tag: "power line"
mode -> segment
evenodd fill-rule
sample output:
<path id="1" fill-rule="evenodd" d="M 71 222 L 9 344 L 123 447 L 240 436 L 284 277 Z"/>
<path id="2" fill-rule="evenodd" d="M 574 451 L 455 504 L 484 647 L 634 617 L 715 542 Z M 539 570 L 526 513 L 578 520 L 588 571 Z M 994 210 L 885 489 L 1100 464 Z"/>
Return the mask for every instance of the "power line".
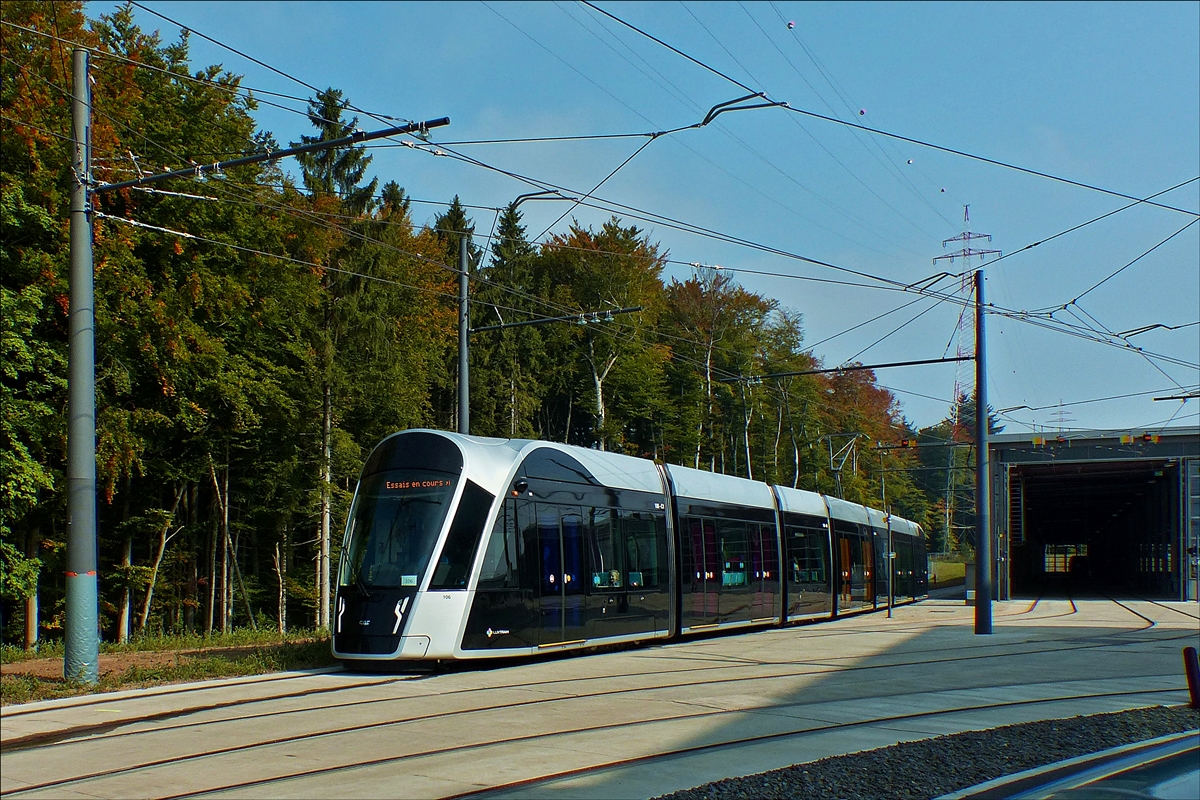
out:
<path id="1" fill-rule="evenodd" d="M 819 265 L 852 273 L 856 275 L 890 284 L 890 287 L 877 287 L 880 288 L 891 288 L 901 291 L 908 291 L 913 290 L 911 286 L 902 285 L 898 282 L 830 264 L 813 259 L 744 240 L 724 234 L 694 226 L 689 223 L 683 223 L 676 220 L 649 212 L 641 212 L 649 215 L 655 219 L 641 218 L 647 221 L 654 221 L 689 232 L 705 235 L 719 240 L 750 247 Z M 1137 351 L 1145 356 L 1151 356 L 1186 365 L 1186 362 L 1180 362 L 1158 354 L 1148 353 L 1140 348 L 1136 348 L 1126 343 L 1117 343 L 1085 334 L 1076 330 L 1063 330 L 1061 322 L 1056 326 L 1030 319 L 1019 312 L 1010 312 L 1017 315 L 1011 318 L 1023 321 L 1053 330 L 1064 332 L 1094 341 Z M 536 181 L 485 163 L 470 157 L 454 154 L 464 160 L 511 176 L 542 189 L 546 185 L 554 185 Z M 181 157 L 139 132 L 119 121 L 109 115 L 97 112 L 120 127 L 127 130 L 177 159 Z M 926 289 L 919 289 L 919 293 L 929 296 L 950 299 L 950 296 L 943 293 L 933 293 Z M 70 94 L 44 77 L 42 80 L 60 92 L 68 96 Z M 624 209 L 632 208 L 622 204 L 605 201 L 609 205 Z M 298 213 L 293 209 L 283 207 L 284 213 Z M 528 296 L 537 302 L 546 305 L 545 301 Z M 438 263 L 444 268 L 453 270 L 445 265 Z M 784 274 L 783 277 L 795 277 Z M 954 300 L 950 302 L 964 302 Z"/>
<path id="2" fill-rule="evenodd" d="M 845 360 L 843 361 L 853 361 L 866 352 L 906 327 L 913 322 L 939 306 L 944 300 L 939 299 L 929 306 L 887 333 L 880 337 Z"/>
<path id="3" fill-rule="evenodd" d="M 457 295 L 376 276 L 307 261 L 289 256 L 273 253 L 147 223 L 98 211 L 92 211 L 96 217 L 113 221 L 144 229 L 205 243 L 223 246 L 237 251 L 330 272 L 337 273 L 447 298 L 457 299 Z"/>
<path id="4" fill-rule="evenodd" d="M 1132 260 L 1116 270 L 1075 297 L 1068 305 L 1075 304 L 1082 298 L 1136 263 L 1197 223 L 1200 219 L 1194 219 Z"/>
<path id="5" fill-rule="evenodd" d="M 655 140 L 652 138 L 644 143 L 639 147 L 599 182 L 581 198 L 575 200 L 573 204 L 539 234 L 533 240 L 539 240 L 572 211 L 591 196 L 620 170 L 628 164 Z"/>
<path id="6" fill-rule="evenodd" d="M 74 142 L 73 138 L 47 129 L 36 126 L 26 122 L 2 115 L 0 115 L 0 119 L 21 127 L 27 128 L 34 131 L 69 142 Z"/>
<path id="7" fill-rule="evenodd" d="M 1175 185 L 1105 213 L 1081 223 L 1029 244 L 1021 248 L 1003 254 L 988 262 L 988 266 L 990 267 L 1001 261 L 1032 249 L 1048 242 L 1141 204 L 1144 204 L 1156 197 L 1166 194 L 1194 182 L 1200 180 L 1200 175 L 1179 183 Z"/>
<path id="8" fill-rule="evenodd" d="M 1131 195 L 1006 162 L 890 132 L 781 103 L 781 107 L 791 112 L 917 145 L 1070 185 L 1131 200 L 1140 200 Z M 712 73 L 717 75 L 749 92 L 757 91 L 645 31 L 617 17 L 586 0 L 581 1 L 588 6 Z M 1150 201 L 1145 201 L 1150 205 L 1200 218 L 1200 212 L 1180 208 Z"/>
<path id="9" fill-rule="evenodd" d="M 953 228 L 955 224 L 947 218 L 920 193 L 908 178 L 889 159 L 886 163 L 866 142 L 872 142 L 884 157 L 888 159 L 887 155 L 874 139 L 869 137 L 865 139 L 854 132 L 854 137 L 863 147 L 884 169 L 889 175 L 897 180 L 899 184 L 910 192 L 914 197 L 948 225 Z M 807 79 L 750 12 L 743 3 L 739 1 L 738 5 L 763 36 L 780 55 L 796 74 L 814 93 L 831 112 L 837 114 L 834 109 Z M 808 129 L 802 125 L 796 117 L 792 116 L 791 120 L 824 149 L 824 147 Z M 845 104 L 845 98 L 841 98 Z M 850 104 L 846 103 L 848 109 Z M 825 76 L 828 82 L 828 76 Z"/>
<path id="10" fill-rule="evenodd" d="M 944 363 L 974 360 L 974 356 L 957 356 L 952 357 L 904 361 L 865 365 L 857 364 L 847 365 L 831 368 L 776 373 L 753 376 L 738 376 L 735 380 L 726 382 L 756 382 L 761 380 L 821 374 L 848 372 Z"/>
<path id="11" fill-rule="evenodd" d="M 848 211 L 815 191 L 771 160 L 723 125 L 717 125 L 721 132 L 749 153 L 757 158 L 803 191 L 850 221 L 859 225 L 868 232 L 896 247 L 911 252 L 906 246 L 889 238 L 878 226 Z M 737 182 L 781 207 L 798 218 L 837 237 L 852 241 L 847 237 L 805 216 L 796 210 L 763 192 L 757 187 L 731 172 L 679 140 L 678 144 Z M 797 122 L 798 126 L 833 160 L 839 164 L 847 173 L 870 192 L 874 193 L 869 187 L 802 125 Z M 675 90 L 674 96 L 681 104 L 695 108 L 695 104 L 677 87 L 655 70 L 654 71 Z M 622 54 L 617 52 L 607 42 L 599 41 L 644 75 L 647 74 Z M 640 59 L 641 58 L 618 37 L 609 33 L 619 43 Z M 897 215 L 903 217 L 895 208 L 889 205 L 887 201 L 875 194 L 876 198 L 893 210 Z M 572 16 L 572 19 L 594 37 L 599 38 L 594 32 L 584 26 Z M 856 242 L 860 246 L 875 252 L 882 252 L 860 242 Z M 721 44 L 714 36 L 714 41 Z"/>
<path id="12" fill-rule="evenodd" d="M 302 97 L 244 85 L 239 82 L 235 85 L 178 72 L 170 69 L 97 48 L 91 45 L 52 34 L 5 20 L 0 20 L 0 24 L 50 39 L 62 44 L 68 44 L 75 48 L 84 48 L 97 57 L 131 65 L 135 67 L 161 73 L 179 80 L 188 81 L 239 94 L 244 92 L 270 96 L 307 103 L 310 99 Z M 184 30 L 192 30 L 184 26 L 179 26 Z M 285 107 L 279 106 L 288 110 L 295 110 Z"/>
<path id="13" fill-rule="evenodd" d="M 804 260 L 809 261 L 812 263 L 825 265 L 834 267 L 832 269 L 839 269 L 839 268 L 834 265 L 830 265 L 822 263 L 814 259 L 810 259 L 802 257 L 799 257 Z M 728 239 L 721 239 L 725 241 L 730 241 L 733 243 L 743 243 L 736 240 L 736 237 L 728 237 Z M 870 276 L 865 273 L 858 273 L 864 277 L 868 277 L 872 279 L 882 279 L 875 276 Z M 1104 342 L 1103 339 L 1095 339 L 1092 337 L 1085 337 L 1088 338 L 1093 338 L 1093 341 L 1098 341 L 1104 343 L 1112 343 L 1110 342 Z M 154 144 L 161 147 L 161 145 L 158 145 L 148 138 L 149 137 L 141 137 Z M 764 248 L 762 249 L 767 249 L 768 252 L 772 252 L 772 248 Z M 792 255 L 793 258 L 795 254 L 789 254 L 782 252 L 779 253 L 783 254 Z M 896 282 L 889 282 L 895 284 L 896 284 L 896 288 L 900 288 Z M 1056 327 L 1051 327 L 1051 330 L 1057 330 Z M 482 164 L 482 162 L 478 162 L 482 166 L 486 166 L 486 164 Z M 662 219 L 661 215 L 653 215 Z M 696 233 L 696 230 L 691 230 L 691 233 Z M 126 126 L 122 125 L 118 123 L 122 127 L 128 127 Z M 908 290 L 905 288 L 901 288 L 901 290 Z M 844 267 L 840 267 L 841 270 L 846 268 Z M 621 204 L 612 204 L 619 206 Z M 500 170 L 500 172 L 504 172 L 504 170 Z M 679 229 L 685 229 L 684 227 Z M 790 277 L 795 277 L 793 276 L 787 276 Z M 936 295 L 930 295 L 933 296 L 938 296 Z M 142 136 L 140 133 L 139 136 Z M 133 132 L 136 133 L 138 132 Z M 629 206 L 624 206 L 627 207 Z M 696 227 L 691 227 L 694 228 Z M 778 252 L 780 251 L 775 251 Z M 1155 356 L 1158 357 L 1160 356 Z"/>
<path id="14" fill-rule="evenodd" d="M 789 32 L 806 56 L 843 104 L 853 119 L 857 106 L 851 102 L 832 75 L 800 37 L 796 30 L 789 26 Z M 902 184 L 906 185 L 914 195 L 939 217 L 952 227 L 957 227 L 924 197 L 904 172 L 902 168 L 890 158 L 876 139 L 867 136 L 866 141 L 871 142 L 895 169 L 891 173 L 901 179 Z M 738 3 L 793 69 L 833 114 L 838 114 L 831 105 L 812 84 L 808 82 L 799 69 L 758 23 L 741 2 Z M 771 2 L 771 7 L 781 22 L 788 22 L 775 3 Z M 897 157 L 904 160 L 904 157 L 892 142 L 885 139 Z M 855 138 L 866 147 L 864 140 L 854 131 Z M 932 186 L 933 182 L 921 170 L 917 169 Z"/>
<path id="15" fill-rule="evenodd" d="M 853 240 L 807 217 L 788 205 L 765 193 L 761 189 L 728 170 L 680 140 L 673 140 L 679 145 L 732 179 L 809 224 L 840 238 L 853 242 L 866 249 L 885 254 L 865 244 Z M 722 125 L 716 125 L 719 130 L 737 144 L 775 170 L 804 191 L 852 221 L 856 222 L 869 230 L 870 224 L 838 206 L 797 180 Z M 654 124 L 649 118 L 639 112 L 571 63 L 518 26 L 511 20 L 484 3 L 491 10 L 517 31 L 596 87 L 638 116 L 649 123 Z M 695 108 L 695 104 L 684 96 L 683 98 L 677 97 L 683 105 Z M 877 232 L 871 231 L 882 239 L 905 250 L 904 246 L 891 241 Z M 676 87 L 676 93 L 683 94 Z M 858 178 L 851 173 L 852 177 Z"/>
<path id="16" fill-rule="evenodd" d="M 246 253 L 343 274 L 352 275 L 367 279 L 443 296 L 452 297 L 448 294 L 391 280 L 310 262 L 214 239 L 107 214 L 95 212 L 100 218 L 111 219 L 134 226 L 170 235 L 174 235 L 202 242 L 223 246 Z M 174 175 L 155 175 L 152 179 L 163 179 L 171 177 L 196 177 L 197 169 L 182 170 Z M 142 139 L 176 158 L 180 157 L 144 134 L 139 134 Z M 101 188 L 112 189 L 124 186 L 140 188 L 137 180 L 108 185 Z M 106 115 L 117 126 L 132 133 L 138 133 L 120 121 Z M 259 154 L 248 158 L 258 158 L 263 155 L 262 161 L 271 158 L 271 154 Z M 197 199 L 214 199 L 220 201 L 220 198 L 209 198 L 197 195 L 191 195 Z M 56 89 L 52 82 L 46 82 Z M 273 157 L 280 157 L 277 152 Z M 185 197 L 183 193 L 175 193 Z M 290 212 L 295 210 L 285 209 Z"/>
<path id="17" fill-rule="evenodd" d="M 1169 387 L 1165 389 L 1147 390 L 1076 401 L 1056 403 L 1037 407 L 1032 407 L 1025 405 L 1014 406 L 998 410 L 997 413 L 1006 413 L 1023 409 L 1033 411 L 1037 411 L 1055 408 L 1089 404 L 1149 395 L 1173 390 L 1180 387 Z"/>
<path id="18" fill-rule="evenodd" d="M 458 146 L 508 144 L 521 143 L 540 143 L 574 141 L 585 141 L 619 139 L 636 138 L 651 138 L 658 135 L 654 132 L 629 132 L 628 133 L 590 134 L 506 138 L 437 142 L 429 142 L 434 146 Z M 401 143 L 367 145 L 368 149 L 378 149 L 395 148 L 408 146 Z"/>
<path id="19" fill-rule="evenodd" d="M 616 22 L 665 47 L 706 70 L 736 85 L 748 92 L 755 94 L 755 90 L 719 70 L 704 63 L 660 39 L 614 15 L 600 8 L 587 0 L 580 0 L 583 4 L 604 15 Z"/>
<path id="20" fill-rule="evenodd" d="M 834 264 L 716 231 L 622 204 L 596 198 L 607 205 L 596 205 L 592 207 L 611 212 L 615 208 L 623 212 L 632 211 L 628 216 L 701 236 L 848 273 L 871 280 L 879 281 L 883 286 L 869 287 L 916 293 L 931 297 L 937 297 L 959 305 L 965 305 L 968 301 L 956 298 L 944 292 L 934 292 L 917 284 L 907 284 Z M 1023 311 L 1005 308 L 990 304 L 984 312 L 1000 315 L 1018 321 L 1126 350 L 1134 351 L 1172 363 L 1188 366 L 1187 362 L 1134 347 L 1126 342 L 1116 342 L 1080 331 L 1077 326 L 1065 324 L 1058 320 L 1040 320 Z M 478 166 L 507 175 L 537 188 L 548 191 L 550 187 L 562 191 L 573 192 L 569 188 L 522 175 L 452 151 L 451 155 Z M 779 272 L 780 277 L 794 278 L 798 277 Z"/>

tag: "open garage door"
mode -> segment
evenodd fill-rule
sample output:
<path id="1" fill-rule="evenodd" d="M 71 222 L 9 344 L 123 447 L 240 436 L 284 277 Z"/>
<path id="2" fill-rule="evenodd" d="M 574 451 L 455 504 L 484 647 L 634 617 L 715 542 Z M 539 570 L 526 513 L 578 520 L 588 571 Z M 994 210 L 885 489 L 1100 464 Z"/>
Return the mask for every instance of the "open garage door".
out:
<path id="1" fill-rule="evenodd" d="M 1118 596 L 1179 599 L 1179 548 L 1181 527 L 1179 462 L 1141 460 L 1124 462 L 1039 464 L 1012 465 L 1008 479 L 1010 528 L 1014 535 L 1010 547 L 1010 590 L 1012 596 Z"/>

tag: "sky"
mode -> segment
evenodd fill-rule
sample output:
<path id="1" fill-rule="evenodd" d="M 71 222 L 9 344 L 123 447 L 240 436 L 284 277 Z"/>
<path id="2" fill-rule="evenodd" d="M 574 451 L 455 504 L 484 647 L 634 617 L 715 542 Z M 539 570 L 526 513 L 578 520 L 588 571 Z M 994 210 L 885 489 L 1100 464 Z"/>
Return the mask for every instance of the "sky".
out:
<path id="1" fill-rule="evenodd" d="M 983 267 L 985 280 L 988 398 L 1010 433 L 1080 429 L 1143 431 L 1200 423 L 1200 400 L 1153 400 L 1196 393 L 1200 376 L 1200 24 L 1198 3 L 595 3 L 601 9 L 663 42 L 659 43 L 582 3 L 148 2 L 143 6 L 271 66 L 278 73 L 193 35 L 193 66 L 221 64 L 256 89 L 306 97 L 313 92 L 300 83 L 341 89 L 355 107 L 374 114 L 416 120 L 451 117 L 428 148 L 372 147 L 371 174 L 406 188 L 417 224 L 428 223 L 456 193 L 469 206 L 479 238 L 490 233 L 499 207 L 536 188 L 499 169 L 586 195 L 657 216 L 651 222 L 622 217 L 642 228 L 671 256 L 665 277 L 687 280 L 698 263 L 731 270 L 743 285 L 803 314 L 805 340 L 826 367 L 943 358 L 972 343 L 957 336 L 963 305 L 896 288 Z M 878 382 L 894 391 L 910 424 L 923 427 L 946 417 L 956 382 L 970 392 L 975 368 L 965 362 L 877 370 Z M 497 170 L 434 154 L 438 143 L 663 131 L 700 122 L 712 107 L 749 94 L 743 86 L 787 105 L 723 113 L 706 126 L 657 137 L 446 145 Z M 529 235 L 563 232 L 572 220 L 599 227 L 613 212 L 559 200 L 521 205 Z M 255 118 L 282 143 L 312 132 L 300 101 L 271 99 L 292 110 L 261 106 Z M 1087 188 L 798 113 L 810 112 L 1097 188 Z M 991 235 L 969 243 L 1004 255 L 932 261 L 961 249 L 962 231 Z M 139 7 L 137 22 L 173 42 L 180 28 Z M 1133 203 L 1183 183 L 1153 200 L 1175 210 L 1140 203 L 1068 233 L 1063 232 Z M 963 298 L 959 277 L 943 277 L 935 289 Z M 91 2 L 89 16 L 110 12 L 115 3 Z M 386 124 L 359 114 L 362 130 L 377 130 Z M 679 222 L 721 235 L 679 230 Z"/>

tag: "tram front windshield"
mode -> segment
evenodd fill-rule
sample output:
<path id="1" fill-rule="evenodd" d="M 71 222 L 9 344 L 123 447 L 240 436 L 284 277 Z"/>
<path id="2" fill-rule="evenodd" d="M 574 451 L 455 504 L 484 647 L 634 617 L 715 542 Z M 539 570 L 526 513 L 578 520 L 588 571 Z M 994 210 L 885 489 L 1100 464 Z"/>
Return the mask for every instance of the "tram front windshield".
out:
<path id="1" fill-rule="evenodd" d="M 347 549 L 342 564 L 340 585 L 390 588 L 417 587 L 429 562 L 436 540 L 446 517 L 455 489 L 457 475 L 431 470 L 399 469 L 372 474 L 362 480 L 351 512 Z"/>

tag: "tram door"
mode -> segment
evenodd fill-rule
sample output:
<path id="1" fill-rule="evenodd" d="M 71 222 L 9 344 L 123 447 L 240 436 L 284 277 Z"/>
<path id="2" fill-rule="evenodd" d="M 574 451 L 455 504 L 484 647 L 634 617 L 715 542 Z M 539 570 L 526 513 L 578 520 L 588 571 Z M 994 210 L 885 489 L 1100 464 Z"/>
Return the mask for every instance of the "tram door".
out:
<path id="1" fill-rule="evenodd" d="M 682 549 L 682 626 L 686 628 L 715 624 L 717 619 L 720 583 L 721 579 L 717 569 L 717 537 L 714 519 L 690 516 L 681 518 L 680 540 Z"/>
<path id="2" fill-rule="evenodd" d="M 757 525 L 740 520 L 718 519 L 716 523 L 718 540 L 718 568 L 720 591 L 718 603 L 718 622 L 737 622 L 750 620 L 752 616 L 753 586 L 748 574 L 751 563 L 752 549 L 749 537 L 750 527 L 755 528 L 754 533 L 757 540 Z"/>
<path id="3" fill-rule="evenodd" d="M 838 555 L 839 585 L 837 608 L 839 614 L 873 607 L 875 598 L 874 574 L 875 570 L 875 561 L 869 529 L 864 533 L 857 524 L 835 519 L 834 528 L 836 545 L 835 551 Z"/>
<path id="4" fill-rule="evenodd" d="M 539 602 L 540 612 L 540 630 L 539 643 L 546 644 L 586 639 L 584 627 L 584 552 L 583 517 L 578 507 L 537 504 L 537 527 L 540 570 Z"/>
<path id="5" fill-rule="evenodd" d="M 777 606 L 781 599 L 781 576 L 778 560 L 778 545 L 775 526 L 767 524 L 752 524 L 751 529 L 753 542 L 752 555 L 752 584 L 754 593 L 751 612 L 754 619 L 761 619 L 778 616 L 781 611 Z"/>

